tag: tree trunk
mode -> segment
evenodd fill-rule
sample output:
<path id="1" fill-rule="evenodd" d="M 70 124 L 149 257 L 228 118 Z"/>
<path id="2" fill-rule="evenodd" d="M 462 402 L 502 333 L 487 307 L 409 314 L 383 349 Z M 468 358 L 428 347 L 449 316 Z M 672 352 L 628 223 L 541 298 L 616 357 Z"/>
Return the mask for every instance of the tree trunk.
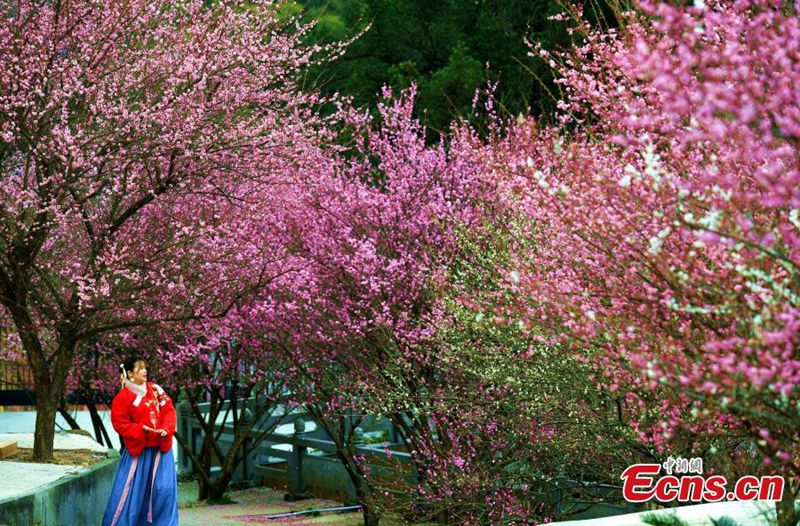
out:
<path id="1" fill-rule="evenodd" d="M 220 470 L 214 478 L 212 475 L 212 462 L 204 463 L 203 468 L 208 474 L 208 481 L 201 478 L 199 482 L 199 496 L 198 500 L 207 500 L 211 502 L 219 502 L 223 500 L 224 495 L 228 488 L 233 478 L 236 469 L 242 461 L 244 457 L 237 457 L 236 453 L 242 446 L 242 439 L 238 434 L 241 430 L 236 428 L 233 442 L 231 443 L 225 456 L 221 461 Z"/>
<path id="2" fill-rule="evenodd" d="M 37 378 L 35 389 L 37 398 L 36 403 L 36 420 L 35 427 L 33 460 L 40 462 L 50 462 L 53 458 L 53 451 L 56 413 L 58 404 L 56 399 L 60 398 L 60 393 L 54 397 L 52 386 L 49 381 L 45 382 Z"/>
<path id="3" fill-rule="evenodd" d="M 24 298 L 18 293 L 11 294 L 6 292 L 7 297 L 16 299 L 13 303 L 2 302 L 8 309 L 12 318 L 34 378 L 34 390 L 36 394 L 36 417 L 33 460 L 41 462 L 47 462 L 52 460 L 55 422 L 55 418 L 61 393 L 53 395 L 53 382 L 49 373 L 50 368 L 47 357 L 40 340 L 38 331 L 26 308 Z"/>
<path id="4" fill-rule="evenodd" d="M 781 500 L 776 502 L 777 522 L 778 526 L 797 526 L 800 522 L 800 516 L 798 516 L 797 510 L 795 504 L 796 490 L 793 486 L 789 477 L 787 477 L 786 484 Z"/>
<path id="5" fill-rule="evenodd" d="M 232 476 L 232 472 L 227 473 L 222 471 L 218 473 L 216 477 L 212 478 L 212 475 L 209 469 L 209 479 L 208 483 L 202 476 L 198 481 L 198 500 L 202 501 L 217 502 L 221 502 L 229 486 Z"/>
<path id="6" fill-rule="evenodd" d="M 379 521 L 380 517 L 375 511 L 373 506 L 363 505 L 362 503 L 362 511 L 364 522 L 364 526 L 379 526 Z"/>
<path id="7" fill-rule="evenodd" d="M 198 501 L 204 501 L 208 500 L 208 496 L 210 492 L 210 485 L 212 484 L 205 482 L 205 478 L 201 477 L 198 481 Z"/>
<path id="8" fill-rule="evenodd" d="M 223 469 L 212 481 L 206 491 L 205 501 L 214 502 L 221 502 L 230 483 L 232 476 L 232 472 L 225 472 Z"/>
<path id="9" fill-rule="evenodd" d="M 203 456 L 203 461 L 201 465 L 196 467 L 202 470 L 205 476 L 201 476 L 198 480 L 198 500 L 203 501 L 208 500 L 208 496 L 210 492 L 210 487 L 213 483 L 211 466 L 205 461 L 205 456 Z"/>
<path id="10" fill-rule="evenodd" d="M 87 397 L 86 404 L 90 414 L 95 432 L 97 442 L 110 448 L 112 447 L 111 441 L 107 431 L 94 402 L 90 397 Z"/>
<path id="11" fill-rule="evenodd" d="M 52 369 L 52 378 L 50 372 L 50 367 L 46 360 L 31 360 L 30 364 L 34 375 L 37 400 L 36 405 L 36 420 L 34 442 L 33 460 L 39 462 L 50 462 L 53 457 L 53 450 L 56 412 L 65 387 L 66 378 L 74 353 L 75 344 L 69 340 L 62 339 L 62 343 L 58 347 L 55 352 Z"/>
<path id="12" fill-rule="evenodd" d="M 58 411 L 73 431 L 74 430 L 81 429 L 75 418 L 73 418 L 65 401 L 62 397 L 59 403 Z"/>
<path id="13" fill-rule="evenodd" d="M 350 451 L 344 451 L 343 448 L 337 448 L 337 454 L 354 486 L 358 502 L 362 508 L 362 513 L 364 521 L 364 526 L 379 526 L 380 516 L 376 506 L 371 503 L 375 500 L 372 491 L 366 479 L 366 475 L 354 460 L 354 453 Z"/>

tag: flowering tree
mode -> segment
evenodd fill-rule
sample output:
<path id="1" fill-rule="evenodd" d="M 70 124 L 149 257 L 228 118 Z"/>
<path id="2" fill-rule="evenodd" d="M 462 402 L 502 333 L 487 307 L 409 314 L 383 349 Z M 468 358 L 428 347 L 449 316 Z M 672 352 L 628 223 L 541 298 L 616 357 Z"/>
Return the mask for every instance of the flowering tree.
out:
<path id="1" fill-rule="evenodd" d="M 440 299 L 435 295 L 447 264 L 457 256 L 456 228 L 479 227 L 490 188 L 476 164 L 457 147 L 426 146 L 424 130 L 412 116 L 414 91 L 382 104 L 376 121 L 359 123 L 350 159 L 297 192 L 297 205 L 286 217 L 290 251 L 303 265 L 284 289 L 271 290 L 260 299 L 262 330 L 283 345 L 287 357 L 292 361 L 293 391 L 337 442 L 339 457 L 346 466 L 364 507 L 365 524 L 376 524 L 380 516 L 371 505 L 377 501 L 376 482 L 370 478 L 353 445 L 355 429 L 365 414 L 384 415 L 393 419 L 411 448 L 420 433 L 428 433 L 425 394 L 440 378 L 435 377 L 436 348 L 433 342 Z"/>
<path id="2" fill-rule="evenodd" d="M 608 496 L 608 489 L 618 483 L 615 474 L 632 463 L 653 461 L 653 449 L 639 442 L 620 407 L 621 393 L 599 388 L 590 379 L 593 367 L 560 347 L 541 344 L 524 325 L 506 315 L 502 306 L 515 301 L 514 292 L 504 289 L 504 277 L 517 266 L 513 253 L 528 226 L 524 217 L 506 215 L 506 222 L 497 222 L 477 234 L 472 230 L 461 235 L 459 257 L 450 268 L 449 286 L 443 290 L 445 314 L 440 328 L 441 344 L 437 373 L 447 379 L 438 386 L 428 409 L 442 440 L 426 440 L 432 475 L 422 489 L 427 502 L 457 524 L 515 524 L 532 520 L 563 519 Z M 576 493 L 583 495 L 568 505 L 564 495 Z"/>
<path id="3" fill-rule="evenodd" d="M 191 416 L 203 431 L 201 442 L 196 452 L 189 443 L 193 438 L 176 433 L 176 439 L 193 464 L 198 478 L 198 496 L 199 500 L 220 501 L 226 492 L 236 470 L 262 441 L 276 429 L 294 403 L 286 398 L 288 365 L 281 354 L 272 348 L 262 335 L 243 332 L 241 317 L 247 314 L 240 308 L 228 314 L 222 321 L 195 331 L 193 339 L 186 337 L 189 328 L 163 335 L 153 346 L 155 358 L 161 370 L 173 372 L 165 378 L 165 388 L 174 393 L 183 392 Z M 231 435 L 224 449 L 221 440 L 222 430 L 216 426 L 224 426 L 225 431 Z M 208 411 L 200 413 L 200 403 L 208 403 Z M 219 472 L 213 475 L 213 468 L 219 466 Z M 185 335 L 182 339 L 176 338 L 176 333 Z"/>
<path id="4" fill-rule="evenodd" d="M 575 52 L 555 57 L 540 49 L 534 51 L 560 70 L 566 93 L 562 130 L 542 130 L 527 122 L 513 130 L 506 145 L 496 151 L 495 167 L 507 174 L 508 193 L 524 202 L 533 225 L 516 273 L 509 276 L 509 285 L 527 296 L 523 319 L 549 342 L 561 341 L 580 351 L 600 350 L 593 359 L 600 381 L 625 394 L 626 404 L 654 417 L 658 425 L 638 424 L 641 437 L 662 450 L 686 432 L 695 437 L 698 454 L 707 435 L 741 436 L 761 453 L 765 465 L 796 478 L 800 469 L 798 404 L 800 304 L 796 292 L 800 283 L 800 163 L 800 101 L 796 87 L 800 79 L 800 22 L 792 2 L 748 1 L 696 3 L 693 8 L 643 1 L 623 32 L 591 33 Z M 782 524 L 791 524 L 796 484 L 791 482 L 778 515 Z"/>
<path id="5" fill-rule="evenodd" d="M 251 230 L 236 230 L 244 223 L 227 218 L 250 212 L 246 196 L 264 196 L 253 189 L 278 182 L 303 155 L 309 140 L 325 135 L 325 126 L 310 112 L 316 98 L 296 92 L 293 72 L 324 50 L 297 45 L 307 28 L 281 24 L 271 4 L 225 2 L 206 9 L 200 1 L 35 2 L 20 0 L 4 12 L 0 25 L 0 316 L 10 318 L 35 376 L 37 401 L 35 459 L 51 458 L 55 408 L 78 345 L 107 331 L 223 313 L 242 291 L 259 283 L 264 244 L 249 242 Z"/>

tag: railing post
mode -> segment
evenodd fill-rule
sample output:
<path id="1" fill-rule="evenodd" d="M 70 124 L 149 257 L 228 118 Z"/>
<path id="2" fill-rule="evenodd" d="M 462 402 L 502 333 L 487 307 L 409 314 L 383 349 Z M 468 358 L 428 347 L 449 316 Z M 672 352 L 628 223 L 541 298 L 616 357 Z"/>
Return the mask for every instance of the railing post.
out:
<path id="1" fill-rule="evenodd" d="M 356 447 L 360 447 L 364 445 L 364 432 L 362 428 L 361 427 L 357 427 L 354 431 L 354 444 Z"/>
<path id="2" fill-rule="evenodd" d="M 292 451 L 287 463 L 287 476 L 290 488 L 290 492 L 284 495 L 284 500 L 291 502 L 307 498 L 309 498 L 308 488 L 303 475 L 303 465 L 304 459 L 307 453 L 307 447 L 298 445 L 296 440 L 292 446 Z M 305 421 L 298 418 L 294 423 L 294 437 L 298 438 L 306 432 Z"/>
<path id="3" fill-rule="evenodd" d="M 183 390 L 179 395 L 178 412 L 177 411 L 178 420 L 177 425 L 179 432 L 193 453 L 194 453 L 194 437 L 192 432 L 191 411 L 191 406 L 187 396 Z M 193 463 L 182 447 L 178 447 L 179 471 L 182 473 L 194 473 L 194 468 Z"/>
<path id="4" fill-rule="evenodd" d="M 241 414 L 239 425 L 248 428 L 247 433 L 243 441 L 241 454 L 242 458 L 241 469 L 241 480 L 246 481 L 251 479 L 251 469 L 250 454 L 249 452 L 253 441 L 250 427 L 252 424 L 253 416 L 252 411 L 247 407 Z"/>

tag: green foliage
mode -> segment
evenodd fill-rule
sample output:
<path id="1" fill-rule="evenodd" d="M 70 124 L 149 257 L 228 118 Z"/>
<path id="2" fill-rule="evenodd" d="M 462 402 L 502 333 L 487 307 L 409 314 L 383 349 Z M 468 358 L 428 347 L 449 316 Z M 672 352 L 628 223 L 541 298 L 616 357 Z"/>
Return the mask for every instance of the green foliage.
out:
<path id="1" fill-rule="evenodd" d="M 498 317 L 490 305 L 514 302 L 504 284 L 513 272 L 515 262 L 510 256 L 510 247 L 519 240 L 518 229 L 527 227 L 511 223 L 507 225 L 473 229 L 461 237 L 461 254 L 451 267 L 452 288 L 445 301 L 449 324 L 442 328 L 445 349 L 442 361 L 460 372 L 464 380 L 505 395 L 496 397 L 493 413 L 507 433 L 501 442 L 516 453 L 500 461 L 493 459 L 501 470 L 496 476 L 541 493 L 540 498 L 549 498 L 549 483 L 557 479 L 569 479 L 589 482 L 616 483 L 620 472 L 630 464 L 650 457 L 646 448 L 637 447 L 635 433 L 619 413 L 620 395 L 604 389 L 595 381 L 588 365 L 558 346 L 549 346 L 532 340 L 531 328 L 522 326 L 514 320 Z M 466 304 L 482 305 L 479 310 Z"/>
<path id="2" fill-rule="evenodd" d="M 364 444 L 366 445 L 379 444 L 387 442 L 389 437 L 387 431 L 382 431 L 372 434 L 366 435 L 364 438 Z"/>
<path id="3" fill-rule="evenodd" d="M 278 9 L 278 19 L 282 21 L 295 17 L 300 16 L 303 12 L 303 6 L 296 2 L 287 2 L 280 5 Z"/>
<path id="4" fill-rule="evenodd" d="M 437 2 L 421 0 L 299 0 L 310 15 L 319 21 L 313 37 L 321 44 L 351 37 L 368 27 L 367 31 L 351 45 L 343 57 L 310 73 L 308 83 L 329 93 L 336 91 L 351 96 L 357 105 L 374 106 L 383 85 L 406 88 L 413 82 L 418 85 L 420 117 L 432 130 L 446 130 L 454 117 L 470 117 L 475 90 L 498 81 L 495 104 L 505 115 L 530 114 L 550 116 L 556 107 L 550 93 L 558 93 L 549 66 L 540 60 L 529 57 L 526 38 L 551 50 L 571 45 L 566 22 L 549 20 L 552 16 L 565 10 L 563 0 L 511 0 L 503 2 L 484 0 L 444 0 Z M 616 19 L 607 1 L 587 1 L 584 10 L 591 22 L 613 25 Z"/>

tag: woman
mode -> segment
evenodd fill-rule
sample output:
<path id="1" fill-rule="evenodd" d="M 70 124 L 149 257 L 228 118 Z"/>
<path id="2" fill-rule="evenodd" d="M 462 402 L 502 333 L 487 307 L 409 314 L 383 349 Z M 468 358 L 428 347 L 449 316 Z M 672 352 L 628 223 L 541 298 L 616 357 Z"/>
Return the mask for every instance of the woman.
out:
<path id="1" fill-rule="evenodd" d="M 125 445 L 103 521 L 103 526 L 142 526 L 148 524 L 159 526 L 178 526 L 177 497 L 177 481 L 172 448 L 172 440 L 176 423 L 176 413 L 171 399 L 158 384 L 147 382 L 147 369 L 144 361 L 131 356 L 121 366 L 122 388 L 112 401 L 111 418 L 113 427 L 120 435 Z"/>

